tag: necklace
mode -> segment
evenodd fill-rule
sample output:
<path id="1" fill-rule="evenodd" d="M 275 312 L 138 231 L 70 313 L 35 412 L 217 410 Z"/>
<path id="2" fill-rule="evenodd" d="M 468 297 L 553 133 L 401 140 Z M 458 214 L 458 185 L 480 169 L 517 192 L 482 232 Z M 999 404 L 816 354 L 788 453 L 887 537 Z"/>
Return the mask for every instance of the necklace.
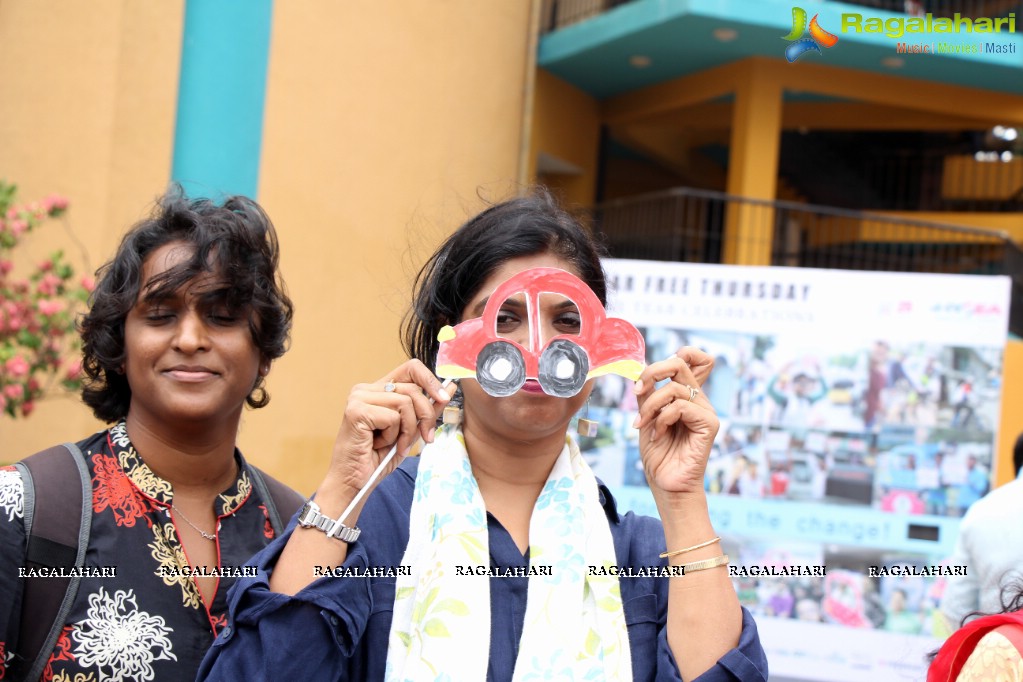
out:
<path id="1" fill-rule="evenodd" d="M 216 535 L 207 533 L 198 527 L 187 518 L 179 508 L 177 508 L 172 502 L 171 506 L 173 510 L 177 512 L 185 522 L 200 534 L 205 539 L 212 541 L 216 541 Z"/>

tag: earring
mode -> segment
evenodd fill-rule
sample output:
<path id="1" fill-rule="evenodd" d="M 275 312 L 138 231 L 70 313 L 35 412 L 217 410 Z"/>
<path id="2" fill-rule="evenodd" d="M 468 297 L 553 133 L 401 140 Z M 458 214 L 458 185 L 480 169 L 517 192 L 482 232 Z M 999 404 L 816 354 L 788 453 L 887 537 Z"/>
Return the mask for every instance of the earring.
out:
<path id="1" fill-rule="evenodd" d="M 442 410 L 442 423 L 446 425 L 457 426 L 461 424 L 463 419 L 461 404 L 462 400 L 460 384 L 456 380 L 455 385 L 455 392 L 450 403 Z"/>
<path id="2" fill-rule="evenodd" d="M 598 433 L 600 422 L 588 418 L 589 400 L 587 398 L 584 415 L 579 418 L 577 422 L 577 432 L 580 437 L 595 437 Z"/>

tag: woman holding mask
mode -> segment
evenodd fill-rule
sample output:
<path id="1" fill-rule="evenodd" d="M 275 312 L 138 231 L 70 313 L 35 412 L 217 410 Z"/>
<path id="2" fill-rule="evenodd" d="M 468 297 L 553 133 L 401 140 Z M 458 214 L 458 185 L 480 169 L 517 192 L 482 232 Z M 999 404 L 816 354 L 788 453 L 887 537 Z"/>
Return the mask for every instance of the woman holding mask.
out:
<path id="1" fill-rule="evenodd" d="M 515 680 L 541 676 L 565 679 L 766 680 L 767 666 L 752 617 L 740 607 L 710 521 L 703 486 L 704 469 L 719 423 L 712 407 L 696 389 L 709 374 L 712 358 L 692 347 L 646 367 L 635 386 L 645 472 L 663 521 L 618 512 L 610 492 L 595 479 L 567 431 L 572 416 L 584 406 L 591 385 L 569 399 L 547 395 L 534 379 L 508 397 L 492 397 L 473 379 L 462 379 L 462 424 L 433 431 L 437 412 L 450 398 L 430 369 L 438 357 L 438 333 L 446 326 L 479 316 L 499 284 L 524 271 L 547 267 L 568 271 L 585 282 L 603 305 L 607 291 L 597 248 L 587 232 L 543 194 L 498 204 L 470 220 L 443 244 L 420 273 L 404 336 L 411 359 L 376 382 L 352 389 L 327 475 L 300 519 L 317 526 L 294 528 L 255 559 L 268 575 L 244 580 L 231 594 L 231 621 L 203 662 L 200 679 Z M 331 525 L 354 499 L 393 444 L 404 454 L 420 435 L 427 443 L 421 457 L 404 461 L 343 519 L 345 529 Z M 497 321 L 497 334 L 526 346 L 530 327 L 521 300 L 504 300 Z M 557 304 L 539 307 L 545 336 L 579 333 L 579 310 Z M 620 578 L 605 568 L 663 566 L 665 547 L 673 551 L 668 563 L 690 565 L 684 576 Z M 321 531 L 324 526 L 351 540 L 356 524 L 362 533 L 348 544 Z"/>

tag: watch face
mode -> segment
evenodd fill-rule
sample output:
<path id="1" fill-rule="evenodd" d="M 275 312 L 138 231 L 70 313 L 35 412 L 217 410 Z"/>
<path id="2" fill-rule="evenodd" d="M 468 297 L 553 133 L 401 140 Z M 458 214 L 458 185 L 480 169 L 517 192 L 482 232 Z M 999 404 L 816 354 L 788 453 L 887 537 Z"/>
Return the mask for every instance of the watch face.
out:
<path id="1" fill-rule="evenodd" d="M 313 519 L 320 514 L 315 504 L 311 501 L 308 501 L 302 509 L 298 519 L 298 523 L 303 526 L 306 527 L 313 525 Z"/>

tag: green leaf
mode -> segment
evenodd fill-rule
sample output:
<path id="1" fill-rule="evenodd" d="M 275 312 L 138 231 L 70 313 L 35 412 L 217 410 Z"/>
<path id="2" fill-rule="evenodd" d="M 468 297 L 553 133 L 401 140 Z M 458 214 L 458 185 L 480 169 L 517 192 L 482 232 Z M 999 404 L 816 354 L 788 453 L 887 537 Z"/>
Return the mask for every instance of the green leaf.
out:
<path id="1" fill-rule="evenodd" d="M 451 637 L 450 633 L 443 622 L 439 619 L 435 618 L 426 622 L 424 629 L 427 635 L 434 637 Z"/>
<path id="2" fill-rule="evenodd" d="M 428 610 L 430 606 L 439 594 L 439 587 L 435 587 L 429 591 L 423 601 L 423 607 Z"/>
<path id="3" fill-rule="evenodd" d="M 482 563 L 483 549 L 481 542 L 477 538 L 473 537 L 470 538 L 462 536 L 457 536 L 457 538 L 463 546 L 471 560 L 477 563 Z"/>
<path id="4" fill-rule="evenodd" d="M 409 633 L 401 631 L 400 630 L 397 634 L 406 648 L 407 649 L 411 647 L 411 637 Z"/>
<path id="5" fill-rule="evenodd" d="M 407 598 L 413 594 L 415 590 L 415 588 L 411 586 L 405 586 L 397 589 L 395 599 L 403 599 Z"/>
<path id="6" fill-rule="evenodd" d="M 468 615 L 469 611 L 468 607 L 463 601 L 452 598 L 446 598 L 437 604 L 433 611 L 438 612 L 447 611 L 456 615 L 461 616 Z"/>

